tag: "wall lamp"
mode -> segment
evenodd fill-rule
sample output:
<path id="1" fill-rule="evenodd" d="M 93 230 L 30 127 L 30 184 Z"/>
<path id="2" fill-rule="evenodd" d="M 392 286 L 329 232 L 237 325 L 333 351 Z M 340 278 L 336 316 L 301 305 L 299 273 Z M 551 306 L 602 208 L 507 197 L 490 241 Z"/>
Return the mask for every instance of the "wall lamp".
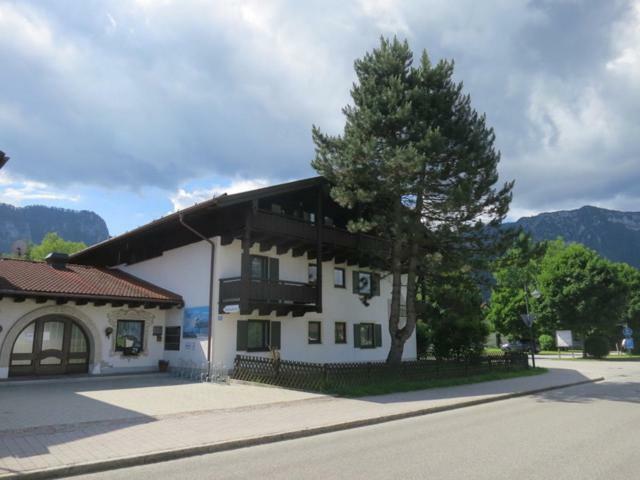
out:
<path id="1" fill-rule="evenodd" d="M 113 328 L 109 326 L 110 327 L 106 327 L 105 332 L 106 337 L 109 338 L 113 332 Z"/>

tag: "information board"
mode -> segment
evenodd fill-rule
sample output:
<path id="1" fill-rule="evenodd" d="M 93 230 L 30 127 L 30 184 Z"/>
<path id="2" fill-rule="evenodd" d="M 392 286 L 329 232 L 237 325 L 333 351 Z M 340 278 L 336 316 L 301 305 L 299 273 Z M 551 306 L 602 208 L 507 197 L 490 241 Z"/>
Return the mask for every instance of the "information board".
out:
<path id="1" fill-rule="evenodd" d="M 573 346 L 572 331 L 570 330 L 557 330 L 556 333 L 556 344 L 558 348 L 564 347 L 569 348 Z"/>

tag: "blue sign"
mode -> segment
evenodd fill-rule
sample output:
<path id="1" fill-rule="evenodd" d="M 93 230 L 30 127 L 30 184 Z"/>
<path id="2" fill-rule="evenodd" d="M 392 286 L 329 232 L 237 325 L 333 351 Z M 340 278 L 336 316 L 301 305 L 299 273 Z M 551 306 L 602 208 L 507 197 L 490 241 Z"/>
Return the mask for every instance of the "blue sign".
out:
<path id="1" fill-rule="evenodd" d="M 632 336 L 633 332 L 633 330 L 629 327 L 624 327 L 622 332 L 623 332 L 624 337 L 629 338 Z"/>
<path id="2" fill-rule="evenodd" d="M 209 314 L 209 309 L 206 305 L 202 307 L 189 307 L 184 309 L 183 324 L 183 338 L 208 338 Z"/>
<path id="3" fill-rule="evenodd" d="M 625 348 L 630 351 L 634 349 L 634 342 L 633 338 L 630 337 L 625 339 Z"/>

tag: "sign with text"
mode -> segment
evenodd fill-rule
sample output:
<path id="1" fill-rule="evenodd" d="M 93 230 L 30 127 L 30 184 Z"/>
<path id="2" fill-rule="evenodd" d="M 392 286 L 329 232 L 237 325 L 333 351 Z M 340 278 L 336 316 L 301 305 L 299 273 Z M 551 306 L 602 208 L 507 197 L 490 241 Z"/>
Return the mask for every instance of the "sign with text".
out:
<path id="1" fill-rule="evenodd" d="M 569 348 L 573 346 L 572 331 L 570 330 L 560 330 L 556 332 L 556 344 L 558 348 L 564 347 Z"/>

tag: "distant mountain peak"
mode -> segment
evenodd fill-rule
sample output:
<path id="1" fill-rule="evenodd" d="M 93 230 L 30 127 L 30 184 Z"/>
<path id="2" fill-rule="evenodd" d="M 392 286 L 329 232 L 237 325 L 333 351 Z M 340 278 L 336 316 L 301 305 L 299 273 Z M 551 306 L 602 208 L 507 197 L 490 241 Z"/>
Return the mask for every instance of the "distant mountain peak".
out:
<path id="1" fill-rule="evenodd" d="M 86 210 L 75 210 L 39 205 L 33 205 L 21 207 L 0 203 L 0 252 L 9 253 L 14 242 L 21 240 L 25 242 L 40 243 L 46 233 L 55 232 L 66 240 L 86 243 L 90 245 L 109 238 L 109 233 L 105 222 L 97 213 Z"/>
<path id="2" fill-rule="evenodd" d="M 577 209 L 543 213 L 528 217 L 524 217 L 515 222 L 505 224 L 505 226 L 516 225 L 531 233 L 535 240 L 551 240 L 561 237 L 566 241 L 581 243 L 595 250 L 605 257 L 614 261 L 625 262 L 640 269 L 640 212 L 624 212 L 606 209 L 589 205 L 585 205 Z"/>

